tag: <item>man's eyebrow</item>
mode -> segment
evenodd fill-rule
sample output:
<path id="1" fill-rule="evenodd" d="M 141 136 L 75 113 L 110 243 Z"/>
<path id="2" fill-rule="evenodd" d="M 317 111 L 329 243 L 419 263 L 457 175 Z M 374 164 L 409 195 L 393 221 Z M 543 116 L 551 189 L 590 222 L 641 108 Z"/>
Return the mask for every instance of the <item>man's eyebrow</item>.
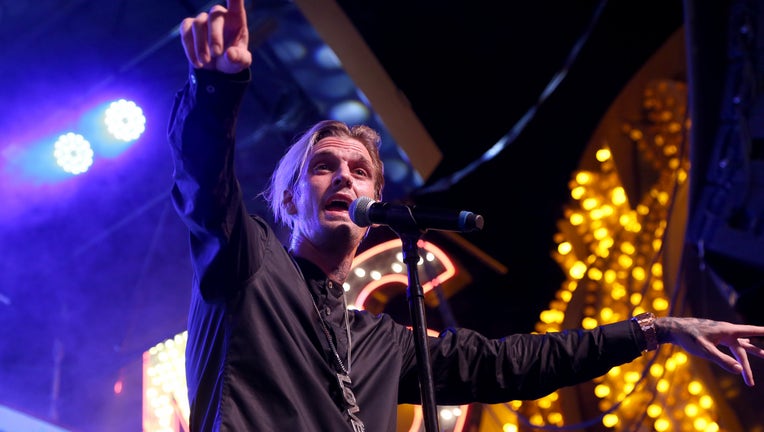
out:
<path id="1" fill-rule="evenodd" d="M 360 156 L 358 160 L 361 164 L 369 168 L 372 168 L 374 165 L 372 160 L 364 156 Z"/>
<path id="2" fill-rule="evenodd" d="M 314 152 L 309 156 L 308 160 L 310 161 L 323 158 L 332 157 L 333 155 L 332 153 L 324 149 L 323 150 L 319 150 Z"/>

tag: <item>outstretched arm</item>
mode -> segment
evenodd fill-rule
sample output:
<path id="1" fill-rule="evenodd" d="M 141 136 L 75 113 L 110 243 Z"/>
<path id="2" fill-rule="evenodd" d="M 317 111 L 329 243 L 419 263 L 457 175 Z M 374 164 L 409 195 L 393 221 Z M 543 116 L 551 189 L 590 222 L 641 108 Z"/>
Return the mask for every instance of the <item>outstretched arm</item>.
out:
<path id="1" fill-rule="evenodd" d="M 714 362 L 729 372 L 742 374 L 745 384 L 752 387 L 755 383 L 749 360 L 748 354 L 764 359 L 764 349 L 752 344 L 749 338 L 754 337 L 764 337 L 764 327 L 751 325 L 735 324 L 727 322 L 696 318 L 680 317 L 664 317 L 656 320 L 655 325 L 659 342 L 670 343 L 681 347 L 689 353 Z M 730 354 L 725 353 L 718 348 L 721 346 L 728 347 Z"/>
<path id="2" fill-rule="evenodd" d="M 200 68 L 228 73 L 237 73 L 249 67 L 252 62 L 252 55 L 248 47 L 249 38 L 244 0 L 227 0 L 227 8 L 220 5 L 213 6 L 208 13 L 204 11 L 195 17 L 186 18 L 181 22 L 180 29 L 181 41 L 188 60 L 196 68 Z"/>

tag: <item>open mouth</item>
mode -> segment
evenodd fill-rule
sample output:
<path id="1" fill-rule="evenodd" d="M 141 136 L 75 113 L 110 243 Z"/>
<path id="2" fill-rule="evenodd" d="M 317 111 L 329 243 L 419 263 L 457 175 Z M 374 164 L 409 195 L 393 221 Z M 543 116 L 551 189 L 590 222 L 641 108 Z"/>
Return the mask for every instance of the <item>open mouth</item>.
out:
<path id="1" fill-rule="evenodd" d="M 333 211 L 347 211 L 349 208 L 349 202 L 345 201 L 346 200 L 336 199 L 338 200 L 333 200 L 328 203 L 325 208 L 326 210 Z"/>

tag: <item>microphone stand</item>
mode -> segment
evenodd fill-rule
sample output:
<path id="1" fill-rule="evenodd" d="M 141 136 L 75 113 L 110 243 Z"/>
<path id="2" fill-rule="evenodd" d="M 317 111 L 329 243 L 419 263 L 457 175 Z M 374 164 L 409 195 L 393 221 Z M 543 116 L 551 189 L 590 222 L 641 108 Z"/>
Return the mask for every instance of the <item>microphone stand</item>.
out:
<path id="1" fill-rule="evenodd" d="M 418 229 L 406 229 L 396 230 L 392 227 L 402 240 L 403 260 L 407 264 L 408 276 L 407 296 L 413 328 L 417 363 L 419 371 L 419 379 L 425 430 L 427 432 L 439 432 L 437 417 L 437 412 L 432 371 L 427 343 L 427 330 L 425 314 L 423 289 L 420 283 L 417 265 L 420 260 L 418 248 L 418 241 L 424 232 Z"/>

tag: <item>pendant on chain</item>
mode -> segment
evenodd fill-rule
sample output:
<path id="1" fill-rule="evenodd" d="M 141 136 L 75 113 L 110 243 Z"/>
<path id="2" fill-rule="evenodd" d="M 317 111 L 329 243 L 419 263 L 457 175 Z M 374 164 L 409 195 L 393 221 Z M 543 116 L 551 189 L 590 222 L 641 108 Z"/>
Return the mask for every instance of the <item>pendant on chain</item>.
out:
<path id="1" fill-rule="evenodd" d="M 343 397 L 348 406 L 347 411 L 348 415 L 349 415 L 354 432 L 365 432 L 365 427 L 362 421 L 355 414 L 360 411 L 360 409 L 357 404 L 356 398 L 351 387 L 352 383 L 350 377 L 345 373 L 338 373 L 336 374 L 342 393 Z"/>

